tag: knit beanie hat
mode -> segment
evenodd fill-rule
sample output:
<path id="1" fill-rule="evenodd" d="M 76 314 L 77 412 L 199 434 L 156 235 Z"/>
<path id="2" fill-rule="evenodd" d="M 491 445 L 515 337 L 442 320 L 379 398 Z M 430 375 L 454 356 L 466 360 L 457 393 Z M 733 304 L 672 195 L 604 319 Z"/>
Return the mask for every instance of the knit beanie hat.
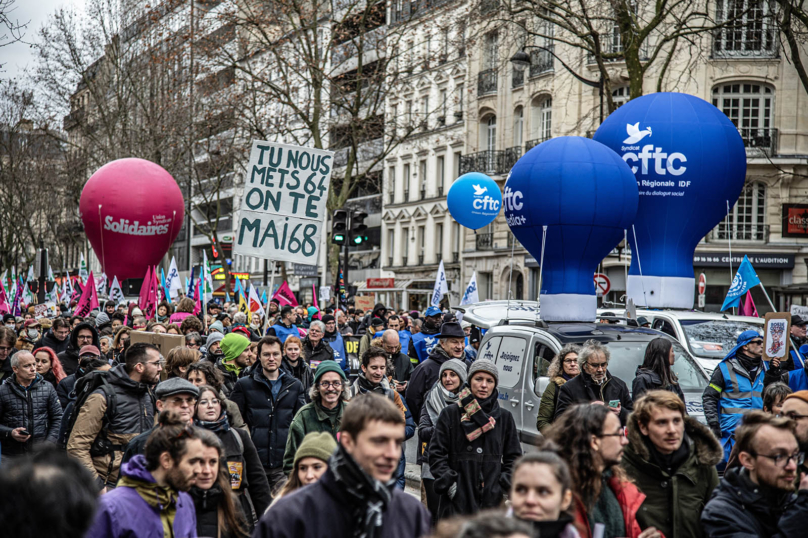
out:
<path id="1" fill-rule="evenodd" d="M 209 331 L 212 335 L 213 332 L 217 332 L 223 335 L 224 333 L 224 327 L 222 323 L 222 322 L 217 320 L 209 325 Z"/>
<path id="2" fill-rule="evenodd" d="M 439 371 L 439 375 L 438 380 L 442 379 L 442 374 L 447 370 L 451 370 L 457 374 L 461 381 L 461 386 L 467 382 L 468 375 L 467 370 L 465 363 L 458 359 L 450 359 L 442 364 Z"/>
<path id="3" fill-rule="evenodd" d="M 250 345 L 250 340 L 241 334 L 233 333 L 228 333 L 221 341 L 220 346 L 224 354 L 224 362 L 231 362 L 243 353 Z"/>
<path id="4" fill-rule="evenodd" d="M 343 380 L 347 380 L 344 372 L 337 362 L 329 359 L 321 362 L 317 367 L 314 374 L 314 384 L 318 384 L 320 379 L 325 373 L 332 372 L 338 373 L 342 378 Z"/>
<path id="5" fill-rule="evenodd" d="M 337 447 L 337 444 L 332 435 L 326 432 L 313 432 L 306 434 L 295 453 L 293 465 L 296 466 L 299 461 L 307 457 L 313 457 L 328 463 L 330 457 Z"/>
<path id="6" fill-rule="evenodd" d="M 473 377 L 475 373 L 482 371 L 491 375 L 495 378 L 495 381 L 498 385 L 499 379 L 499 375 L 497 366 L 491 360 L 478 358 L 472 364 L 468 372 L 468 377 L 469 381 Z"/>
<path id="7" fill-rule="evenodd" d="M 206 346 L 209 350 L 211 345 L 217 342 L 221 342 L 225 337 L 222 333 L 216 332 L 211 332 L 207 337 L 206 342 Z"/>

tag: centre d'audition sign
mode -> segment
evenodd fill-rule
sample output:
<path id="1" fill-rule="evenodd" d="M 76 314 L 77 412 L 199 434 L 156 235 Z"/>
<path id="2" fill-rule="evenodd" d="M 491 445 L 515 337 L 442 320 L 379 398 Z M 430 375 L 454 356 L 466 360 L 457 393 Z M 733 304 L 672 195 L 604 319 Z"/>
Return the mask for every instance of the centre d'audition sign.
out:
<path id="1" fill-rule="evenodd" d="M 249 159 L 233 248 L 234 253 L 249 256 L 316 266 L 322 231 L 326 215 L 326 206 L 333 164 L 333 152 L 313 148 L 293 146 L 263 141 L 254 141 Z"/>

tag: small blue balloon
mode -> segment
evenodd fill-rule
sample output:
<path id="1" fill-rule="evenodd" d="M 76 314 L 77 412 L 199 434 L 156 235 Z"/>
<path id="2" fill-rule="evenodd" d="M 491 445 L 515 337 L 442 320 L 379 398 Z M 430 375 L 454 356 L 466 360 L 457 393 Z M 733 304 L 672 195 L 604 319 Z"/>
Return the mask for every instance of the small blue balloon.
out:
<path id="1" fill-rule="evenodd" d="M 590 321 L 595 319 L 597 302 L 593 277 L 599 263 L 622 240 L 625 229 L 631 226 L 637 213 L 638 193 L 636 181 L 628 165 L 613 151 L 599 142 L 580 137 L 557 137 L 549 140 L 533 148 L 516 163 L 505 185 L 504 208 L 506 219 L 514 235 L 536 260 L 542 260 L 543 227 L 547 226 L 540 295 L 542 319 L 552 321 Z"/>
<path id="2" fill-rule="evenodd" d="M 628 163 L 636 177 L 640 194 L 640 201 L 635 224 L 636 236 L 629 230 L 632 257 L 627 286 L 627 295 L 637 304 L 657 308 L 692 308 L 695 295 L 693 256 L 697 243 L 727 215 L 727 207 L 735 204 L 744 185 L 746 169 L 746 156 L 743 142 L 738 130 L 724 113 L 711 104 L 695 96 L 678 93 L 655 93 L 631 100 L 610 115 L 595 133 L 594 139 L 610 147 Z"/>
<path id="3" fill-rule="evenodd" d="M 476 172 L 471 172 L 459 177 L 451 186 L 447 195 L 447 204 L 449 212 L 456 221 L 465 227 L 476 230 L 490 224 L 497 216 L 502 206 L 502 195 L 496 182 L 487 175 Z"/>

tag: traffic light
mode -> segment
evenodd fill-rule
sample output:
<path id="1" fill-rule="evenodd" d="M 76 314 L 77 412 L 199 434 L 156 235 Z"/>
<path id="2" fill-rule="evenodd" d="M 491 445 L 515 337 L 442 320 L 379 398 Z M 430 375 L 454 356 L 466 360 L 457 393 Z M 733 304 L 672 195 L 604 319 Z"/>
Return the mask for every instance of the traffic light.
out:
<path id="1" fill-rule="evenodd" d="M 351 242 L 355 245 L 360 245 L 368 241 L 368 236 L 364 236 L 358 235 L 360 236 L 354 236 Z"/>
<path id="2" fill-rule="evenodd" d="M 350 228 L 351 234 L 354 238 L 358 236 L 367 229 L 367 225 L 364 223 L 364 219 L 368 216 L 367 213 L 360 211 L 353 211 L 351 215 L 351 222 Z"/>
<path id="3" fill-rule="evenodd" d="M 333 211 L 332 220 L 332 243 L 342 245 L 346 242 L 348 230 L 348 222 L 349 216 L 348 211 L 340 209 Z"/>

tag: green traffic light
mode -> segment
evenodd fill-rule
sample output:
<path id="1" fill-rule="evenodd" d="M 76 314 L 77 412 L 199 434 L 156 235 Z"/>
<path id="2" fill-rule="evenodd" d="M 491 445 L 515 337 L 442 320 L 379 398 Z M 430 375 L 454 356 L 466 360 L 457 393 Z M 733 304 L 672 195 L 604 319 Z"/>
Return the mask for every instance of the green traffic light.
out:
<path id="1" fill-rule="evenodd" d="M 359 236 L 353 239 L 354 244 L 358 245 L 362 243 L 363 241 L 363 237 Z"/>
<path id="2" fill-rule="evenodd" d="M 339 242 L 344 242 L 345 238 L 345 236 L 341 234 L 335 234 L 333 240 Z"/>

